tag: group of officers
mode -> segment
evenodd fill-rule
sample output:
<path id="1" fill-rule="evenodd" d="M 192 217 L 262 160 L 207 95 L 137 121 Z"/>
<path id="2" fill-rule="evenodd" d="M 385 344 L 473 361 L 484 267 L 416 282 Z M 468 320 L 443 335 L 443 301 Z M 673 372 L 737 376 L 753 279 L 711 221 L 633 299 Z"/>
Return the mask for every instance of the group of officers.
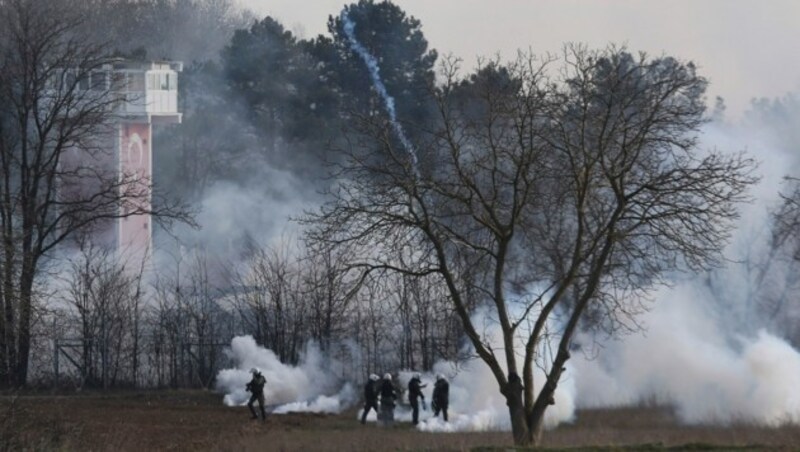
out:
<path id="1" fill-rule="evenodd" d="M 361 420 L 362 425 L 366 422 L 367 415 L 371 409 L 375 410 L 378 416 L 378 420 L 385 425 L 390 425 L 394 419 L 394 410 L 398 396 L 398 392 L 392 381 L 392 375 L 387 372 L 382 380 L 375 374 L 370 375 L 364 390 L 365 404 Z M 258 419 L 259 415 L 254 406 L 258 402 L 261 421 L 266 420 L 264 393 L 263 394 L 266 379 L 258 368 L 251 369 L 252 379 L 246 386 L 246 390 L 252 394 L 248 404 L 253 419 Z M 442 413 L 444 421 L 448 421 L 449 383 L 443 375 L 437 374 L 434 386 L 431 405 L 435 417 Z M 420 373 L 414 373 L 408 385 L 408 394 L 409 402 L 412 408 L 414 425 L 418 424 L 420 404 L 426 410 L 425 397 L 421 390 L 428 385 L 422 384 Z"/>
<path id="2" fill-rule="evenodd" d="M 365 403 L 361 421 L 362 425 L 366 422 L 366 418 L 370 410 L 374 409 L 378 417 L 378 421 L 388 426 L 394 421 L 394 410 L 398 396 L 398 392 L 392 380 L 391 374 L 387 373 L 382 380 L 375 374 L 371 374 L 365 385 L 364 392 Z M 443 375 L 437 374 L 433 390 L 431 407 L 436 418 L 442 412 L 444 422 L 449 420 L 447 412 L 449 402 L 449 383 Z M 422 384 L 420 373 L 414 373 L 408 384 L 408 397 L 412 410 L 412 420 L 415 425 L 419 422 L 419 407 L 426 409 L 425 397 L 421 390 L 428 385 Z"/>

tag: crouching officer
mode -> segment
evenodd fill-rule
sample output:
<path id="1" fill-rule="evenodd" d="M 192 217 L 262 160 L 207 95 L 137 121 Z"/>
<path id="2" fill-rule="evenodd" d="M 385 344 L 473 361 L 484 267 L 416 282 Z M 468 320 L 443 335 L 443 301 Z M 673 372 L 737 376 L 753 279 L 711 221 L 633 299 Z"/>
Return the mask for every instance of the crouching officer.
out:
<path id="1" fill-rule="evenodd" d="M 448 415 L 447 411 L 449 402 L 449 384 L 443 375 L 439 374 L 436 377 L 436 382 L 434 386 L 432 401 L 432 407 L 434 411 L 434 416 L 438 416 L 439 412 L 442 412 L 444 421 L 448 421 Z"/>
<path id="2" fill-rule="evenodd" d="M 252 415 L 251 419 L 258 419 L 258 416 L 253 406 L 255 401 L 258 401 L 262 420 L 264 422 L 266 418 L 265 407 L 265 402 L 263 390 L 266 383 L 266 380 L 259 369 L 254 368 L 249 371 L 253 374 L 251 381 L 246 386 L 246 390 L 250 392 L 251 396 L 249 400 L 248 405 Z"/>

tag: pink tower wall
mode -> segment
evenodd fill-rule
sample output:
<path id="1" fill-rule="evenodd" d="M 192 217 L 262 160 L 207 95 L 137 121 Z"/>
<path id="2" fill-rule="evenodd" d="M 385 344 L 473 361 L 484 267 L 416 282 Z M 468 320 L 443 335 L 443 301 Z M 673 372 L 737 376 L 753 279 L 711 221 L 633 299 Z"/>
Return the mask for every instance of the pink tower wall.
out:
<path id="1" fill-rule="evenodd" d="M 152 179 L 152 158 L 151 123 L 121 123 L 120 127 L 119 154 L 120 174 L 136 174 L 138 179 L 144 179 L 149 186 Z M 120 219 L 118 226 L 118 245 L 121 252 L 129 254 L 133 257 L 141 257 L 150 250 L 152 225 L 150 215 L 134 215 Z M 140 206 L 150 210 L 151 197 L 140 202 Z"/>

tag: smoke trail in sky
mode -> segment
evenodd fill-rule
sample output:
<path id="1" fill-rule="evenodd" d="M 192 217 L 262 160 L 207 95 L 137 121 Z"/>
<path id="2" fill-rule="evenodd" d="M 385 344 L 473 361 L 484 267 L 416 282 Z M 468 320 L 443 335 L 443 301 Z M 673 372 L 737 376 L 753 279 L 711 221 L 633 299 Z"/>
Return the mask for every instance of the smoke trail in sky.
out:
<path id="1" fill-rule="evenodd" d="M 340 15 L 343 25 L 344 31 L 350 43 L 351 48 L 364 62 L 368 70 L 374 86 L 383 100 L 393 128 L 397 136 L 406 150 L 409 154 L 412 160 L 413 167 L 416 173 L 418 162 L 416 152 L 406 135 L 402 127 L 397 118 L 394 99 L 388 92 L 380 76 L 380 69 L 377 61 L 357 39 L 354 31 L 355 27 L 355 23 L 351 21 L 345 9 Z"/>

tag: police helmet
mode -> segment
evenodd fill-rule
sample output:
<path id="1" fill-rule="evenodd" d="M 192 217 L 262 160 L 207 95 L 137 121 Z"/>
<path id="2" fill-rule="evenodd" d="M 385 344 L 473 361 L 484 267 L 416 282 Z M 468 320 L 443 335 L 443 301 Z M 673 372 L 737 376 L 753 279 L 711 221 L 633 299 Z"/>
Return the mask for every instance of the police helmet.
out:
<path id="1" fill-rule="evenodd" d="M 369 377 L 369 379 L 373 381 L 377 381 L 379 380 L 379 376 L 373 373 Z"/>
<path id="2" fill-rule="evenodd" d="M 390 373 L 386 373 L 383 378 L 386 380 L 391 381 L 392 379 L 392 377 Z"/>

